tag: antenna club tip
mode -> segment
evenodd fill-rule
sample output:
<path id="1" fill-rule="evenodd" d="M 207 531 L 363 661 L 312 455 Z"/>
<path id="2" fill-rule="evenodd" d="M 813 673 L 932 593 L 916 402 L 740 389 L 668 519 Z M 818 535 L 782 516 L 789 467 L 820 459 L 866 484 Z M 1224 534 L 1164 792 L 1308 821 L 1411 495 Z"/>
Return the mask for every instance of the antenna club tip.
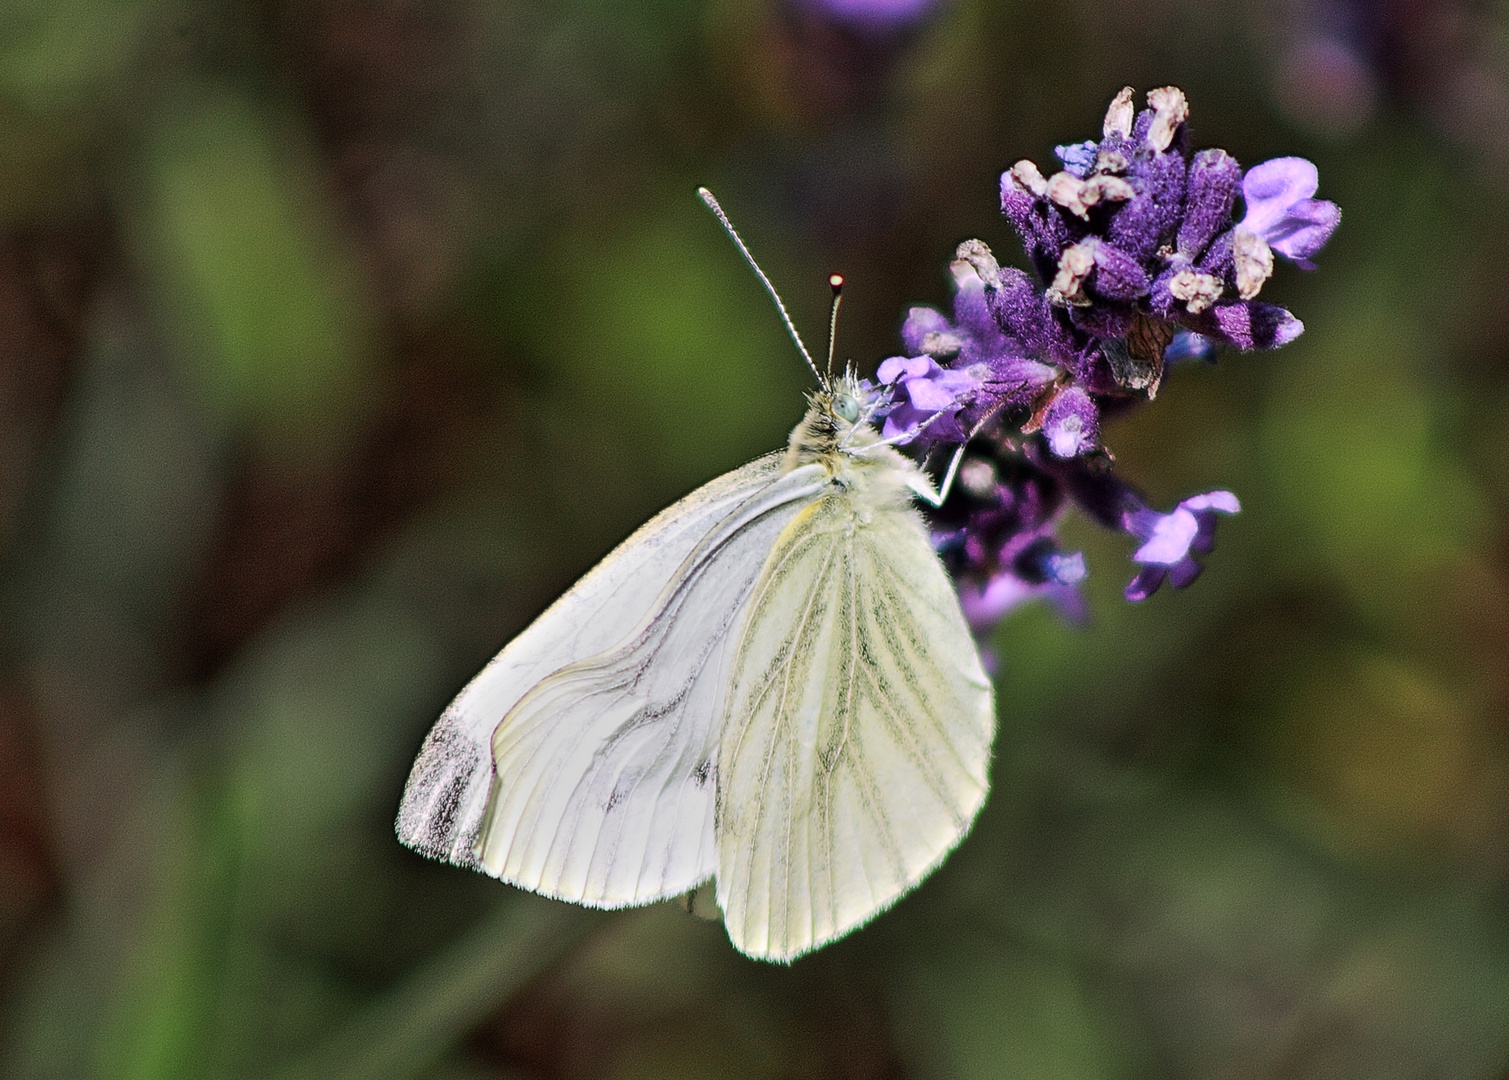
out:
<path id="1" fill-rule="evenodd" d="M 845 279 L 843 275 L 838 273 L 831 273 L 828 278 L 828 282 L 834 294 L 837 295 L 842 289 L 845 283 Z"/>

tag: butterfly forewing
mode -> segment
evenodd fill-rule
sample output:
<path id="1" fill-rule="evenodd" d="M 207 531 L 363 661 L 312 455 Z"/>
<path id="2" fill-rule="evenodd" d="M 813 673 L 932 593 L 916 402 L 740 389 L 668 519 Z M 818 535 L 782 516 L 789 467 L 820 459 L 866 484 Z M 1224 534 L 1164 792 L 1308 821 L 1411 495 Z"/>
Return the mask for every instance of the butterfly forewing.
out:
<path id="1" fill-rule="evenodd" d="M 755 587 L 731 671 L 719 761 L 717 892 L 733 944 L 753 956 L 787 960 L 842 935 L 872 917 L 919 881 L 963 837 L 985 797 L 994 714 L 991 690 L 949 581 L 915 512 L 905 506 L 871 506 L 855 492 L 835 491 L 801 512 L 776 542 Z"/>
<path id="2" fill-rule="evenodd" d="M 771 546 L 786 524 L 826 484 L 819 468 L 809 467 L 771 479 L 720 520 L 684 559 L 645 618 L 614 647 L 561 668 L 530 689 L 499 722 L 490 742 L 497 772 L 478 845 L 479 863 L 490 873 L 543 894 L 608 908 L 643 903 L 686 892 L 714 870 L 715 749 L 733 627 Z"/>
<path id="3" fill-rule="evenodd" d="M 592 793 L 608 770 L 637 768 L 647 776 L 657 766 L 669 793 L 665 799 L 639 797 L 619 804 L 643 823 L 675 817 L 660 855 L 667 866 L 685 846 L 685 832 L 711 830 L 711 808 L 684 806 L 683 787 L 697 784 L 695 761 L 683 777 L 677 770 L 695 738 L 679 715 L 630 708 L 639 730 L 633 735 L 592 728 L 608 745 L 591 748 L 578 728 L 583 710 L 602 700 L 613 659 L 654 625 L 668 626 L 667 612 L 688 610 L 699 626 L 716 624 L 729 613 L 685 604 L 723 550 L 756 571 L 771 541 L 756 534 L 778 528 L 810 498 L 813 477 L 781 477 L 779 455 L 766 456 L 705 485 L 643 526 L 521 633 L 460 693 L 428 736 L 409 777 L 396 826 L 400 840 L 424 854 L 479 868 L 480 844 L 489 817 L 512 814 L 510 821 L 487 829 L 496 856 L 492 873 L 504 873 L 496 854 L 519 840 L 520 851 L 549 852 L 512 880 L 525 887 L 554 892 L 526 875 L 553 872 L 558 886 L 575 835 L 566 829 L 558 851 L 546 837 L 548 807 L 536 803 L 523 833 L 515 790 L 522 784 L 538 784 L 542 765 L 578 769 L 578 775 L 562 774 L 553 782 Z M 662 650 L 646 664 L 659 679 L 645 682 L 639 705 L 651 706 L 648 686 L 694 679 L 696 662 L 720 660 L 701 651 L 678 657 Z M 641 886 L 622 887 L 627 871 L 621 870 L 591 895 L 597 903 L 633 903 Z M 521 773 L 494 772 L 494 745 L 497 732 Z M 516 707 L 533 690 L 537 704 L 548 697 L 561 712 L 546 717 L 535 706 L 516 716 Z M 640 691 L 619 689 L 620 706 Z M 493 792 L 495 774 L 504 777 L 499 791 Z M 586 878 L 573 883 L 587 896 Z M 649 751 L 658 736 L 663 745 Z"/>

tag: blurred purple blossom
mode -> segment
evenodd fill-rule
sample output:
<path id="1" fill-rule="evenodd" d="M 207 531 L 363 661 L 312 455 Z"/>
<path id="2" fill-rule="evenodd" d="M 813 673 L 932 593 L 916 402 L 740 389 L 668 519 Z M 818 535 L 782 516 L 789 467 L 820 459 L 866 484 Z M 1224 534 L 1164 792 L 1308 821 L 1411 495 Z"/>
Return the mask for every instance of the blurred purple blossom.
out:
<path id="1" fill-rule="evenodd" d="M 813 14 L 862 32 L 887 33 L 907 29 L 925 21 L 946 5 L 950 0 L 795 0 L 799 5 Z"/>
<path id="2" fill-rule="evenodd" d="M 1374 13 L 1362 12 L 1363 4 L 1306 3 L 1307 15 L 1321 14 L 1327 8 L 1341 18 L 1317 20 L 1335 25 L 1301 25 L 1287 44 L 1281 46 L 1274 57 L 1274 88 L 1281 107 L 1292 119 L 1311 130 L 1334 137 L 1358 132 L 1376 113 L 1382 87 L 1368 30 L 1354 24 Z"/>
<path id="3" fill-rule="evenodd" d="M 955 494 L 935 516 L 933 540 L 942 558 L 957 580 L 961 604 L 972 627 L 982 635 L 1016 606 L 1033 599 L 1046 598 L 1071 619 L 1084 615 L 1084 605 L 1077 586 L 1088 574 L 1082 554 L 1060 552 L 1054 533 L 1065 506 L 1065 488 L 1056 478 L 1021 458 L 1006 456 L 993 461 L 983 454 L 969 454 L 961 466 Z"/>
<path id="4" fill-rule="evenodd" d="M 1026 602 L 1043 598 L 1054 605 L 1064 617 L 1074 621 L 1082 620 L 1087 613 L 1087 607 L 1078 585 L 1087 574 L 1082 553 L 1058 554 L 1054 556 L 1061 568 L 1056 576 L 1035 582 L 1029 581 L 1008 572 L 1003 572 L 981 584 L 960 581 L 958 591 L 962 610 L 967 620 L 978 635 L 988 633 L 1008 614 Z"/>
<path id="5" fill-rule="evenodd" d="M 1205 336 L 1189 330 L 1179 330 L 1164 351 L 1165 366 L 1183 362 L 1196 361 L 1207 363 L 1214 363 L 1217 355 L 1217 347 L 1213 341 Z"/>

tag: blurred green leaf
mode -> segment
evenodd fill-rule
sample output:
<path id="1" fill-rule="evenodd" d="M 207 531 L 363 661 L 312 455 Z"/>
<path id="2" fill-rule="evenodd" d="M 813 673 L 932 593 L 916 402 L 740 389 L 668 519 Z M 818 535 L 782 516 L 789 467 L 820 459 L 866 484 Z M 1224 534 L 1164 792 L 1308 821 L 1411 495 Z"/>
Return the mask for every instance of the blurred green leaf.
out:
<path id="1" fill-rule="evenodd" d="M 138 50 L 145 39 L 147 27 L 164 5 L 151 0 L 10 0 L 0 20 L 0 94 L 33 110 L 49 110 L 81 105 L 139 59 Z"/>
<path id="2" fill-rule="evenodd" d="M 373 316 L 355 251 L 330 212 L 303 135 L 294 124 L 260 110 L 252 102 L 211 91 L 165 113 L 150 136 L 142 173 L 140 220 L 136 230 L 164 318 L 176 331 L 186 370 L 222 414 L 306 452 L 328 444 L 343 446 L 369 401 L 374 373 Z"/>
<path id="3" fill-rule="evenodd" d="M 684 197 L 627 224 L 554 243 L 544 264 L 509 302 L 517 327 L 551 377 L 568 410 L 557 422 L 574 424 L 572 439 L 591 445 L 614 435 L 637 446 L 646 463 L 682 485 L 784 445 L 784 437 L 803 412 L 802 391 L 811 378 L 758 283 L 687 184 Z"/>
<path id="4" fill-rule="evenodd" d="M 1092 1080 L 1129 1075 L 1124 1066 L 1115 1060 L 1104 1022 L 1081 981 L 1072 970 L 1049 957 L 992 943 L 977 942 L 964 947 L 942 948 L 918 960 L 901 986 L 899 1007 L 905 1024 L 911 1031 L 912 1055 L 919 1075 L 977 1080 L 1000 1077 L 1030 1077 L 1042 1080 Z"/>
<path id="5" fill-rule="evenodd" d="M 136 949 L 114 994 L 114 1016 L 106 1018 L 96 1059 L 100 1080 L 151 1080 L 201 1076 L 224 1049 L 217 1039 L 227 992 L 234 987 L 225 980 L 241 887 L 249 820 L 240 790 L 215 786 L 212 772 L 183 782 L 155 839 L 156 864 Z"/>
<path id="6" fill-rule="evenodd" d="M 516 893 L 399 986 L 363 1010 L 305 1056 L 272 1074 L 279 1080 L 406 1080 L 423 1075 L 473 1027 L 601 922 L 602 915 L 546 899 Z"/>
<path id="7" fill-rule="evenodd" d="M 1436 441 L 1429 392 L 1407 374 L 1421 355 L 1422 339 L 1408 314 L 1369 295 L 1356 295 L 1308 340 L 1302 357 L 1269 402 L 1265 439 L 1273 478 L 1332 572 L 1361 591 L 1387 590 L 1389 579 L 1439 572 L 1485 536 L 1490 520 L 1487 505 L 1462 468 L 1444 455 Z"/>

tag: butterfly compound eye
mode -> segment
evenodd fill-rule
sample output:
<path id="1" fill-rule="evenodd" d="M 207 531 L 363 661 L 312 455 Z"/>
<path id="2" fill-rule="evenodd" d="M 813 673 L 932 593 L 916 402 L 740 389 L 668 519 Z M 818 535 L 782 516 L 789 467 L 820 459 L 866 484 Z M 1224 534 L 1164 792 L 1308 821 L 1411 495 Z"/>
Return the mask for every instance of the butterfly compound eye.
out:
<path id="1" fill-rule="evenodd" d="M 858 401 L 852 396 L 845 394 L 840 394 L 835 397 L 833 405 L 834 412 L 837 416 L 850 423 L 856 422 L 860 414 L 860 406 Z"/>

